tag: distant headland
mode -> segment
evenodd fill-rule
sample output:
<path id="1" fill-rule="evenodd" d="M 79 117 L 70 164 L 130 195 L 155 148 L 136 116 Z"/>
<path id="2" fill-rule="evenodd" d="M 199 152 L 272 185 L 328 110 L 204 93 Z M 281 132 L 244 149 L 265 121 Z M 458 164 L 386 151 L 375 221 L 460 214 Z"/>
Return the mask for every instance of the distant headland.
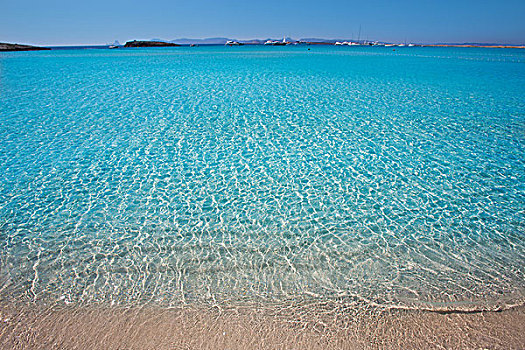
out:
<path id="1" fill-rule="evenodd" d="M 134 41 L 129 41 L 125 43 L 124 47 L 172 47 L 181 46 L 178 44 L 160 41 L 142 41 L 132 40 Z"/>
<path id="2" fill-rule="evenodd" d="M 50 50 L 50 48 L 33 46 L 29 45 L 18 44 L 4 43 L 0 43 L 0 51 L 33 51 L 46 50 Z"/>

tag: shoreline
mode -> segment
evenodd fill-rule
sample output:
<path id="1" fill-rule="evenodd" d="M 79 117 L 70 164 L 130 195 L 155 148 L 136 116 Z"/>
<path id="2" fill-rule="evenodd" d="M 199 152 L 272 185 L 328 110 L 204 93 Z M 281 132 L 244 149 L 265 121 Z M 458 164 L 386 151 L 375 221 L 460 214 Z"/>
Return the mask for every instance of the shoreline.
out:
<path id="1" fill-rule="evenodd" d="M 39 306 L 19 306 L 3 303 L 0 307 L 0 347 L 18 349 L 56 348 L 125 349 L 283 349 L 291 348 L 304 349 L 371 349 L 378 348 L 401 349 L 436 348 L 497 348 L 516 349 L 525 348 L 525 306 L 519 306 L 508 310 L 471 313 L 445 313 L 413 310 L 385 309 L 368 306 L 337 306 L 321 303 L 302 305 L 275 305 L 255 304 L 232 308 L 207 307 L 200 305 L 187 305 L 170 308 L 151 306 L 134 307 L 88 306 L 45 307 Z"/>

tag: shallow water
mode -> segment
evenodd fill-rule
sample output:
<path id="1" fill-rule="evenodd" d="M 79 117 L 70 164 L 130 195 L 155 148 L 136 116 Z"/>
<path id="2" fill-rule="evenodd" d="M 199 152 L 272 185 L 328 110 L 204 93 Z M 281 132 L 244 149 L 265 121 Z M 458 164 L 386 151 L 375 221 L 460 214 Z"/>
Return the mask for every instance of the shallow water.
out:
<path id="1" fill-rule="evenodd" d="M 313 299 L 351 300 L 387 306 L 481 308 L 519 304 L 525 297 L 525 50 L 499 49 L 408 48 L 294 47 L 242 47 L 75 50 L 0 54 L 0 295 L 3 301 L 77 304 L 176 305 L 187 302 L 224 303 Z"/>

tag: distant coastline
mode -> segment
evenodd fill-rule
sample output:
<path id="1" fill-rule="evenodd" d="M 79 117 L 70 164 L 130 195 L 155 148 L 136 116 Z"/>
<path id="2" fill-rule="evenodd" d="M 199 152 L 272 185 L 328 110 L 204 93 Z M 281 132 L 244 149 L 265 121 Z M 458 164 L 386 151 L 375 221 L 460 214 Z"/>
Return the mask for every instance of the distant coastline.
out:
<path id="1" fill-rule="evenodd" d="M 449 47 L 468 48 L 515 48 L 524 49 L 525 45 L 497 45 L 467 44 L 426 44 L 424 45 L 420 45 L 418 46 L 431 47 Z"/>
<path id="2" fill-rule="evenodd" d="M 152 41 L 178 44 L 182 46 L 199 45 L 225 45 L 229 42 L 237 42 L 246 45 L 263 45 L 268 42 L 277 42 L 289 44 L 326 45 L 337 45 L 337 43 L 347 42 L 356 44 L 356 46 L 408 46 L 431 47 L 468 47 L 491 48 L 525 48 L 525 44 L 479 43 L 466 42 L 462 43 L 445 43 L 441 42 L 435 43 L 400 43 L 380 41 L 376 40 L 348 39 L 334 39 L 308 38 L 294 39 L 286 36 L 282 38 L 252 39 L 241 40 L 223 37 L 219 37 L 200 39 L 183 38 L 171 40 L 155 39 L 151 39 Z"/>
<path id="3" fill-rule="evenodd" d="M 190 39 L 185 38 L 168 41 L 160 39 L 127 41 L 123 46 L 116 41 L 112 44 L 100 45 L 87 45 L 55 46 L 43 47 L 30 45 L 11 43 L 0 43 L 0 52 L 4 51 L 34 51 L 64 49 L 92 49 L 125 48 L 168 47 L 218 46 L 229 45 L 228 43 L 238 43 L 238 45 L 261 46 L 265 45 L 269 42 L 279 42 L 279 46 L 286 45 L 319 45 L 324 46 L 341 45 L 345 45 L 361 47 L 371 46 L 390 47 L 439 47 L 462 48 L 492 48 L 515 49 L 525 49 L 525 45 L 513 44 L 481 43 L 395 43 L 376 41 L 357 40 L 359 41 L 309 38 L 295 40 L 295 39 L 285 37 L 280 41 L 273 39 L 261 39 L 239 40 L 224 38 Z"/>
<path id="4" fill-rule="evenodd" d="M 20 44 L 4 43 L 0 43 L 0 51 L 33 51 L 48 50 L 52 50 L 49 48 L 45 47 L 41 47 L 29 45 Z"/>

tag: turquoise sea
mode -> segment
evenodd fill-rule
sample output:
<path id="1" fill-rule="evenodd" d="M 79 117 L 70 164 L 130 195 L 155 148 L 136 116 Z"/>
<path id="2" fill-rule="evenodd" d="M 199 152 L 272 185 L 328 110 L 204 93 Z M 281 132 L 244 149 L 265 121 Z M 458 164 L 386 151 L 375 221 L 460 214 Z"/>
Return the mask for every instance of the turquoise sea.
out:
<path id="1" fill-rule="evenodd" d="M 0 300 L 11 303 L 140 305 L 151 304 L 169 306 L 191 303 L 284 302 L 292 300 L 338 300 L 393 307 L 493 308 L 521 304 L 525 298 L 525 50 L 514 49 L 333 47 L 305 46 L 281 47 L 244 46 L 105 50 L 61 50 L 0 54 Z"/>

